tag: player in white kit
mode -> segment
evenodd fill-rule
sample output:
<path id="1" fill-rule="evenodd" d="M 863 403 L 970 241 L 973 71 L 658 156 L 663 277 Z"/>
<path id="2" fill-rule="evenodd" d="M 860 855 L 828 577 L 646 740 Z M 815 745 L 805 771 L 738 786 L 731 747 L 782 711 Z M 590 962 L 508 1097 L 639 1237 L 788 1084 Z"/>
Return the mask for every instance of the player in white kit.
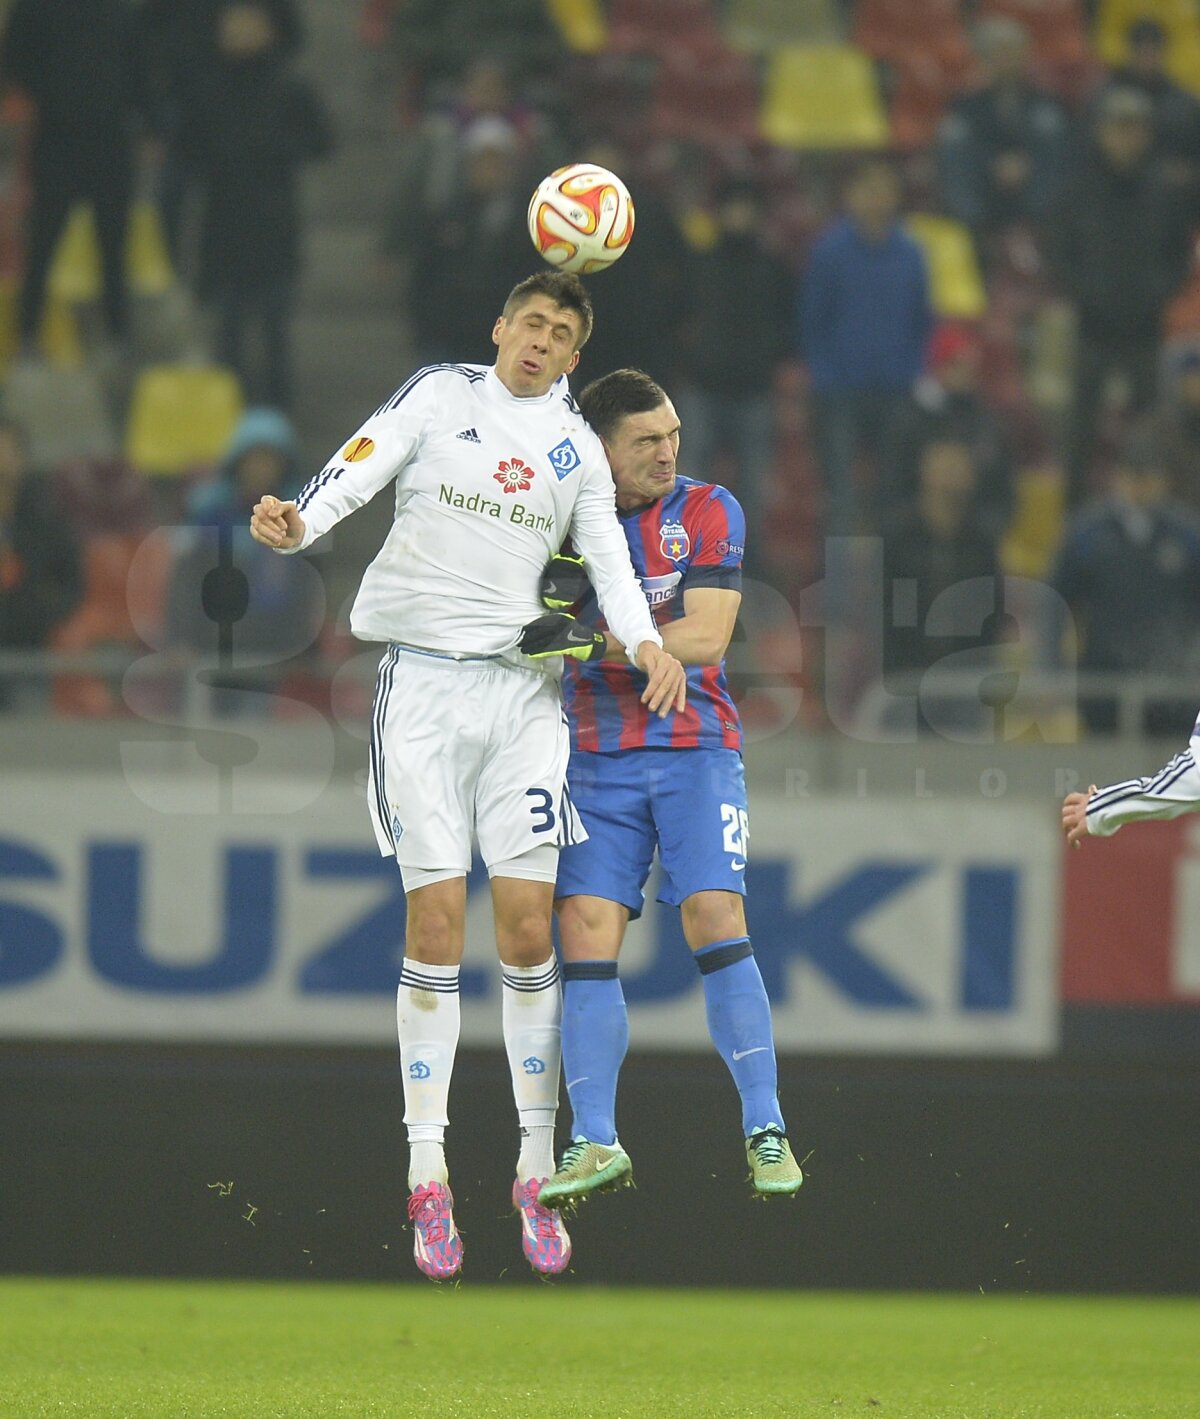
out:
<path id="1" fill-rule="evenodd" d="M 436 1280 L 457 1274 L 463 1263 L 443 1149 L 448 1092 L 459 1031 L 458 975 L 465 934 L 466 879 L 474 836 L 490 875 L 497 946 L 503 970 L 503 1028 L 523 1137 L 512 1198 L 521 1215 L 523 1250 L 535 1270 L 554 1273 L 566 1267 L 571 1245 L 557 1215 L 537 1203 L 539 1185 L 553 1172 L 553 1126 L 558 1097 L 561 995 L 550 924 L 559 845 L 586 837 L 565 790 L 569 739 L 558 686 L 563 654 L 598 659 L 604 642 L 567 615 L 545 615 L 538 595 L 541 570 L 568 534 L 588 565 L 608 625 L 650 679 L 643 700 L 648 715 L 684 708 L 685 672 L 665 651 L 633 571 L 602 446 L 581 416 L 566 384 L 591 329 L 591 303 L 576 276 L 546 270 L 516 286 L 494 326 L 495 366 L 441 365 L 420 369 L 373 415 L 291 504 L 265 497 L 254 510 L 250 529 L 258 540 L 280 552 L 299 552 L 394 480 L 396 518 L 382 549 L 365 573 L 350 619 L 356 637 L 389 643 L 379 671 L 370 745 L 369 809 L 382 853 L 397 857 L 407 896 L 407 934 L 397 1011 L 410 1157 L 409 1204 L 417 1266 Z"/>
<path id="2" fill-rule="evenodd" d="M 1186 813 L 1200 811 L 1200 722 L 1199 718 L 1193 729 L 1189 745 L 1156 774 L 1149 777 L 1124 781 L 1099 789 L 1093 784 L 1086 793 L 1074 792 L 1065 796 L 1062 807 L 1062 826 L 1069 842 L 1079 848 L 1088 836 L 1110 836 L 1127 823 L 1143 820 L 1172 819 Z"/>

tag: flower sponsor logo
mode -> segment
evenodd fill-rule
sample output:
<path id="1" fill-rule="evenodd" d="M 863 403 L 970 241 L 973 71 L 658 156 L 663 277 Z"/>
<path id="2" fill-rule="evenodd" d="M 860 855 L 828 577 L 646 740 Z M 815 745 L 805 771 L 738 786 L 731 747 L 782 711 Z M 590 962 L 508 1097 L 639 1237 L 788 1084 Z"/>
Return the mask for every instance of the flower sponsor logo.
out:
<path id="1" fill-rule="evenodd" d="M 502 485 L 502 490 L 506 493 L 528 490 L 531 486 L 531 481 L 535 471 L 519 458 L 515 457 L 500 461 L 497 472 L 493 476 L 495 480 Z"/>

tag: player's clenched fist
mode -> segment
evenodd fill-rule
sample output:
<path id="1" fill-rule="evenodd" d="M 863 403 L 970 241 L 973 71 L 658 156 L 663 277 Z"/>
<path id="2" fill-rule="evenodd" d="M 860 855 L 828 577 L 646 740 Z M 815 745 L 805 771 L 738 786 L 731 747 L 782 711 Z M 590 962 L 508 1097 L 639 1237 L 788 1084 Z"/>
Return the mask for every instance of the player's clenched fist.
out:
<path id="1" fill-rule="evenodd" d="M 250 529 L 253 537 L 263 544 L 278 550 L 289 550 L 299 545 L 304 536 L 305 525 L 294 502 L 284 502 L 271 495 L 265 495 L 255 506 L 251 514 Z"/>
<path id="2" fill-rule="evenodd" d="M 1096 785 L 1091 785 L 1086 793 L 1073 792 L 1065 797 L 1062 807 L 1062 827 L 1069 843 L 1076 848 L 1081 847 L 1084 839 L 1088 836 L 1087 809 L 1090 799 L 1097 790 Z"/>
<path id="3" fill-rule="evenodd" d="M 683 711 L 686 706 L 687 681 L 685 668 L 678 660 L 652 641 L 645 641 L 638 648 L 634 662 L 647 674 L 648 682 L 640 701 L 664 719 L 671 710 Z"/>

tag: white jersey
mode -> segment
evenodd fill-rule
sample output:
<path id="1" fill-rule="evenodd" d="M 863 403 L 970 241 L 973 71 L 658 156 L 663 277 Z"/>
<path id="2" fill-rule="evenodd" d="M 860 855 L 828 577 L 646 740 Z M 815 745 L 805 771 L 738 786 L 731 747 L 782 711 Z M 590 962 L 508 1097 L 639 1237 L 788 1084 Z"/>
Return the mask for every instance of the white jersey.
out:
<path id="1" fill-rule="evenodd" d="M 1126 823 L 1137 820 L 1171 819 L 1189 812 L 1200 811 L 1200 720 L 1198 720 L 1187 749 L 1177 755 L 1155 776 L 1127 781 L 1099 789 L 1090 799 L 1087 809 L 1087 827 L 1090 835 L 1110 836 Z"/>
<path id="2" fill-rule="evenodd" d="M 438 365 L 419 369 L 305 487 L 296 502 L 306 527 L 300 551 L 395 479 L 395 521 L 381 550 L 366 571 L 351 613 L 351 631 L 361 639 L 397 643 L 453 656 L 505 656 L 523 660 L 514 649 L 522 626 L 545 612 L 539 598 L 539 574 L 568 536 L 585 560 L 603 612 L 614 635 L 631 650 L 646 640 L 662 643 L 632 568 L 627 543 L 616 516 L 613 480 L 600 441 L 583 418 L 562 377 L 544 397 L 516 398 L 491 368 L 473 365 Z"/>

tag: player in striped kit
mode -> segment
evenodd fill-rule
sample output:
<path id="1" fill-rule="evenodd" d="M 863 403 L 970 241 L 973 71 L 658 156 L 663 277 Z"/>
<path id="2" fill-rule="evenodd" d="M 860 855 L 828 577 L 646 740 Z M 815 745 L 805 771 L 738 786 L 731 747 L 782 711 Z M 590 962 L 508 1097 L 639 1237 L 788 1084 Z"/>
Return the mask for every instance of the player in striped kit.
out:
<path id="1" fill-rule="evenodd" d="M 1143 820 L 1172 819 L 1186 813 L 1200 811 L 1200 722 L 1199 718 L 1193 729 L 1189 746 L 1174 757 L 1157 775 L 1125 781 L 1102 788 L 1092 785 L 1086 793 L 1074 792 L 1065 797 L 1062 808 L 1062 825 L 1068 841 L 1075 847 L 1081 847 L 1088 836 L 1110 836 L 1127 823 Z"/>
<path id="2" fill-rule="evenodd" d="M 617 1139 L 614 1097 L 628 1039 L 627 1011 L 616 971 L 626 924 L 643 910 L 643 891 L 656 847 L 667 883 L 659 899 L 680 906 L 683 929 L 703 983 L 710 1036 L 732 1074 L 740 1096 L 746 1153 L 758 1194 L 793 1194 L 803 1182 L 780 1114 L 770 1005 L 750 944 L 743 904 L 749 828 L 739 718 L 726 684 L 722 662 L 738 615 L 745 530 L 741 508 L 727 489 L 676 475 L 680 422 L 664 390 L 639 370 L 619 370 L 587 386 L 579 403 L 604 444 L 613 473 L 618 512 L 643 589 L 668 648 L 688 667 L 688 709 L 667 723 L 644 713 L 643 676 L 626 662 L 610 633 L 608 654 L 598 663 L 572 665 L 563 681 L 574 746 L 567 780 L 590 836 L 560 855 L 556 903 L 564 963 L 563 1059 L 574 1117 L 572 1141 L 540 1199 L 553 1208 L 631 1180 L 632 1163 Z M 543 589 L 552 605 L 581 596 L 579 619 L 599 625 L 601 609 L 578 564 L 560 556 L 548 566 Z"/>
<path id="3" fill-rule="evenodd" d="M 503 1027 L 523 1137 L 512 1197 L 522 1219 L 524 1254 L 536 1270 L 553 1273 L 566 1267 L 571 1245 L 559 1219 L 538 1202 L 539 1185 L 553 1170 L 553 1124 L 558 1097 L 561 996 L 549 926 L 559 846 L 585 836 L 564 785 L 569 743 L 558 684 L 563 658 L 599 654 L 607 642 L 566 615 L 543 614 L 538 587 L 543 565 L 568 534 L 588 557 L 609 623 L 648 679 L 642 696 L 647 714 L 664 716 L 687 703 L 683 667 L 665 651 L 635 577 L 613 505 L 612 482 L 602 447 L 581 416 L 565 382 L 591 329 L 591 303 L 576 276 L 546 270 L 515 287 L 494 327 L 495 366 L 443 365 L 420 369 L 379 408 L 292 504 L 265 497 L 253 511 L 255 538 L 279 552 L 301 551 L 388 484 L 395 482 L 395 519 L 382 549 L 365 574 L 350 617 L 356 637 L 389 643 L 380 668 L 372 723 L 368 801 L 380 851 L 397 859 L 406 891 L 408 932 L 396 1006 L 410 1154 L 409 1207 L 417 1266 L 435 1280 L 455 1275 L 463 1262 L 443 1148 L 449 1085 L 459 1033 L 459 965 L 464 949 L 466 890 L 473 836 L 489 871 L 498 951 L 503 967 Z"/>

